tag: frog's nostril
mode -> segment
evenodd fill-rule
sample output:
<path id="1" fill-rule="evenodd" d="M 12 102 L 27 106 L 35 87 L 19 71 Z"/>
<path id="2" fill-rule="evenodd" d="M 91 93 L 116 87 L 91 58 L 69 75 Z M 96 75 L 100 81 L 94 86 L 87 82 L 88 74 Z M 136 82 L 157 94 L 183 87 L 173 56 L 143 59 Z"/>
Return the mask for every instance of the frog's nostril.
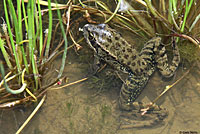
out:
<path id="1" fill-rule="evenodd" d="M 83 32 L 83 28 L 79 28 L 79 31 Z"/>

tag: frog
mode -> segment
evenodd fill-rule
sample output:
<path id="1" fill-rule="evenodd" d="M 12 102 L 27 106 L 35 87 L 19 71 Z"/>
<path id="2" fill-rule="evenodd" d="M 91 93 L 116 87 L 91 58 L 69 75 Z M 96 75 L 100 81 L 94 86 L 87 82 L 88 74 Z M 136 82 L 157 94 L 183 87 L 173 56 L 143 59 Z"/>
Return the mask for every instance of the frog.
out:
<path id="1" fill-rule="evenodd" d="M 173 57 L 170 65 L 169 63 L 165 45 L 161 43 L 161 37 L 155 37 L 146 42 L 140 52 L 137 51 L 134 45 L 131 44 L 126 41 L 119 32 L 112 28 L 107 24 L 87 24 L 83 26 L 83 34 L 85 39 L 87 43 L 94 52 L 95 57 L 99 61 L 103 61 L 114 68 L 116 70 L 125 74 L 126 74 L 126 78 L 124 80 L 120 91 L 118 103 L 121 111 L 123 111 L 120 117 L 123 117 L 121 122 L 120 128 L 128 128 L 137 127 L 152 126 L 161 122 L 168 116 L 168 111 L 160 106 L 154 105 L 149 109 L 147 113 L 143 114 L 141 110 L 148 106 L 141 102 L 135 102 L 135 101 L 141 93 L 145 87 L 153 73 L 158 70 L 162 76 L 168 78 L 173 77 L 179 65 L 180 61 L 180 56 L 179 52 L 178 47 L 174 42 L 172 43 L 173 53 Z"/>

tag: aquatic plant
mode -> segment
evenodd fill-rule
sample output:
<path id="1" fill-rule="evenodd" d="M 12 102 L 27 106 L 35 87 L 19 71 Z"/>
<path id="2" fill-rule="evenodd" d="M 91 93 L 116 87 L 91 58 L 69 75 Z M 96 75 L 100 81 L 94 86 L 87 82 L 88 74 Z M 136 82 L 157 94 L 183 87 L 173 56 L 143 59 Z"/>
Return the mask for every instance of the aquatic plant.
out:
<path id="1" fill-rule="evenodd" d="M 43 75 L 45 70 L 56 56 L 57 56 L 58 50 L 50 53 L 50 44 L 53 43 L 51 39 L 52 33 L 52 15 L 51 2 L 52 1 L 48 0 L 48 14 L 49 18 L 48 23 L 48 28 L 44 34 L 43 31 L 43 27 L 42 16 L 44 12 L 41 9 L 40 5 L 40 1 L 29 1 L 25 4 L 24 0 L 16 2 L 16 8 L 11 0 L 4 0 L 4 4 L 5 20 L 2 25 L 3 33 L 0 37 L 0 48 L 5 62 L 1 58 L 0 66 L 1 76 L 2 80 L 0 84 L 1 89 L 0 92 L 0 108 L 9 108 L 15 106 L 19 104 L 25 104 L 29 102 L 37 101 L 39 97 L 43 96 L 47 88 L 52 85 L 56 83 L 61 76 L 64 68 L 67 50 L 67 37 L 66 37 L 60 13 L 58 10 L 59 19 L 62 33 L 65 41 L 65 45 L 61 67 L 57 77 L 53 82 L 48 85 L 43 86 L 42 81 Z"/>

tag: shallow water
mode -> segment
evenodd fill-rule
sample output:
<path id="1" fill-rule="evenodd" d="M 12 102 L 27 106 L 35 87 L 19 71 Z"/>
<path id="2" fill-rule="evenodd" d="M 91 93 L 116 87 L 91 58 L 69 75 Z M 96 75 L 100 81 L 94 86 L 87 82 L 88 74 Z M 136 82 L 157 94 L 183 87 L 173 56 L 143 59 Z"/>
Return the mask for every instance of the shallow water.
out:
<path id="1" fill-rule="evenodd" d="M 200 125 L 199 100 L 200 94 L 199 73 L 200 75 L 199 64 L 192 69 L 190 73 L 168 92 L 156 103 L 169 110 L 169 116 L 165 119 L 163 124 L 145 128 L 119 129 L 119 117 L 120 111 L 117 104 L 121 83 L 112 70 L 108 67 L 94 77 L 88 80 L 72 86 L 56 90 L 52 90 L 48 91 L 46 100 L 42 107 L 36 115 L 22 132 L 32 134 L 42 134 L 47 133 L 54 134 L 58 133 L 81 134 L 125 134 L 145 134 L 149 133 L 158 134 L 180 134 L 186 132 L 190 133 L 194 132 L 200 133 L 199 127 Z M 89 72 L 91 63 L 92 54 L 88 48 L 84 47 L 77 56 L 73 49 L 69 50 L 67 62 L 64 73 L 63 75 L 67 77 L 69 83 L 83 78 L 87 76 Z M 136 101 L 149 102 L 156 98 L 166 85 L 172 84 L 187 71 L 180 67 L 177 72 L 175 77 L 168 81 L 164 81 L 157 72 L 152 77 L 142 93 Z M 32 111 L 28 108 L 24 109 L 19 108 L 14 110 L 1 110 L 0 128 L 2 134 L 11 133 L 15 133 L 17 129 L 30 113 Z M 57 74 L 53 71 L 46 74 L 47 80 L 43 82 L 49 83 Z M 58 69 L 61 62 L 59 58 L 50 69 Z M 87 58 L 83 59 L 82 55 L 87 55 Z"/>
<path id="2" fill-rule="evenodd" d="M 199 72 L 200 64 L 196 64 L 191 70 L 188 75 L 157 101 L 157 104 L 166 108 L 169 112 L 168 117 L 163 121 L 165 123 L 150 127 L 126 129 L 119 129 L 120 124 L 119 119 L 120 111 L 118 105 L 118 99 L 121 86 L 122 83 L 115 72 L 108 66 L 99 73 L 86 81 L 65 88 L 54 90 L 50 89 L 47 93 L 47 97 L 44 104 L 38 112 L 21 133 L 34 134 L 81 134 L 187 134 L 200 134 L 200 106 L 200 82 L 200 70 Z M 86 77 L 90 74 L 93 61 L 93 55 L 91 50 L 87 46 L 85 42 L 81 44 L 83 47 L 77 54 L 72 48 L 68 52 L 65 69 L 63 74 L 67 79 L 68 81 L 63 83 L 63 85 Z M 0 110 L 0 134 L 14 134 L 26 119 L 33 109 L 33 107 L 28 107 L 26 108 L 19 108 L 11 110 Z M 177 71 L 176 75 L 171 80 L 163 80 L 156 71 L 142 93 L 136 101 L 140 101 L 148 103 L 153 100 L 164 90 L 165 86 L 172 84 L 184 74 L 189 68 L 182 67 L 182 64 Z M 53 63 L 51 67 L 45 76 L 44 85 L 49 83 L 57 76 L 56 69 L 58 70 L 61 63 L 61 59 L 57 59 Z M 131 37 L 126 40 L 131 40 Z"/>

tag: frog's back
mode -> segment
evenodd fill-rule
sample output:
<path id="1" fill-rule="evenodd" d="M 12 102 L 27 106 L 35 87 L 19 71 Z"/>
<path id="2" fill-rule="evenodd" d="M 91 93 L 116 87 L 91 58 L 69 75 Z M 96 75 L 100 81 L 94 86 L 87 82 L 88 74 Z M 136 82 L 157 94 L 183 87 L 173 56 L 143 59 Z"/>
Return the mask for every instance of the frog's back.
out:
<path id="1" fill-rule="evenodd" d="M 135 48 L 131 45 L 115 30 L 109 27 L 109 26 L 105 24 L 102 24 L 98 25 L 89 25 L 88 24 L 88 29 L 86 30 L 91 31 L 89 32 L 94 34 L 92 35 L 95 41 L 95 42 L 99 45 L 95 47 L 93 43 L 93 48 L 101 47 L 102 51 L 106 51 L 104 52 L 107 53 L 107 56 L 112 56 L 112 61 L 113 59 L 117 61 L 126 68 L 130 68 L 127 70 L 133 70 L 132 72 L 132 73 L 136 71 L 133 71 L 138 69 L 135 68 L 138 68 L 137 63 L 134 62 L 140 61 L 139 53 L 134 49 Z M 109 63 L 109 60 L 108 63 L 112 66 L 113 61 Z M 99 50 L 94 50 L 98 53 Z M 121 71 L 122 70 L 123 72 L 123 69 L 119 70 Z M 87 25 L 85 26 L 86 28 L 87 26 Z"/>

